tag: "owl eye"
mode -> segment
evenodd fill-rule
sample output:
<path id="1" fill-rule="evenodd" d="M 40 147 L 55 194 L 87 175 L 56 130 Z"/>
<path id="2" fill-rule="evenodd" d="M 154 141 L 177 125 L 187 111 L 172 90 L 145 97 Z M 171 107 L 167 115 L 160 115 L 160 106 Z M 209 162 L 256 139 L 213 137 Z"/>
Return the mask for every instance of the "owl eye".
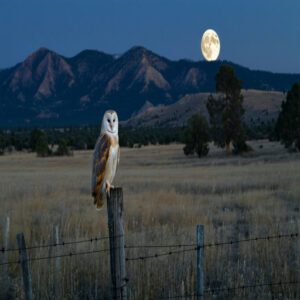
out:
<path id="1" fill-rule="evenodd" d="M 113 119 L 113 122 L 115 122 L 115 119 Z"/>
<path id="2" fill-rule="evenodd" d="M 110 119 L 107 119 L 108 123 L 110 123 Z"/>

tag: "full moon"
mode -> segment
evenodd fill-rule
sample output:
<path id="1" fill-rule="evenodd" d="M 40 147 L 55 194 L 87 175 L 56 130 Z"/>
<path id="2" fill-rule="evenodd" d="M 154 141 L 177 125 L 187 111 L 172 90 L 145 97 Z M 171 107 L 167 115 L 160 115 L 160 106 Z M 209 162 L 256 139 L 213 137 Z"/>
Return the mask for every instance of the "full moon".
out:
<path id="1" fill-rule="evenodd" d="M 207 61 L 214 61 L 218 58 L 220 51 L 220 42 L 219 38 L 217 34 L 214 30 L 210 29 L 209 29 L 204 32 L 204 33 L 201 40 L 201 48 L 202 54 Z"/>

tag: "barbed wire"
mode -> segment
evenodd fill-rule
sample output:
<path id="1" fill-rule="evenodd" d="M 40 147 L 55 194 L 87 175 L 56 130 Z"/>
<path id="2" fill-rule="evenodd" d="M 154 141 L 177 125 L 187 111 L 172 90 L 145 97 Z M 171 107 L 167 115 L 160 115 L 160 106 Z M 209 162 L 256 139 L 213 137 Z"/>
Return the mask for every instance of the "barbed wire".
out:
<path id="1" fill-rule="evenodd" d="M 156 253 L 151 255 L 126 258 L 126 261 L 134 261 L 139 260 L 143 261 L 149 259 L 154 258 L 187 252 L 195 251 L 201 248 L 221 246 L 253 241 L 267 240 L 271 240 L 285 238 L 290 238 L 299 237 L 299 233 L 276 235 L 271 236 L 250 238 L 241 240 L 222 242 L 207 244 L 201 246 L 197 246 L 194 244 L 181 244 L 159 245 L 140 245 L 124 246 L 128 249 L 141 248 L 156 248 L 179 247 L 191 247 L 193 248 L 186 249 L 174 250 L 166 252 L 160 253 Z M 257 283 L 249 285 L 242 285 L 234 287 L 227 287 L 214 289 L 210 289 L 204 290 L 203 294 L 177 295 L 168 297 L 158 298 L 163 299 L 190 298 L 198 296 L 203 296 L 208 293 L 226 292 L 228 293 L 233 292 L 237 290 L 243 290 L 253 288 L 263 287 L 268 286 L 280 286 L 285 285 L 300 284 L 300 281 L 288 281 L 283 282 L 279 282 L 263 283 Z M 88 251 L 78 252 L 71 252 L 60 255 L 37 257 L 30 258 L 25 261 L 32 261 L 45 260 L 59 258 L 93 254 L 103 252 L 107 252 L 117 248 L 108 249 L 101 249 Z M 71 242 L 67 243 L 79 243 L 88 241 L 92 242 L 109 238 L 110 237 L 103 237 L 101 238 L 89 239 Z M 21 260 L 13 261 L 2 263 L 0 265 L 20 264 Z M 118 288 L 122 288 L 128 284 L 129 279 L 126 277 L 124 285 Z M 50 246 L 50 245 L 42 245 L 43 247 Z M 32 247 L 28 247 L 28 248 L 32 249 Z"/>
<path id="2" fill-rule="evenodd" d="M 292 238 L 300 236 L 298 233 L 294 233 L 290 234 L 286 234 L 282 235 L 250 238 L 246 239 L 233 241 L 212 243 L 199 246 L 195 244 L 181 244 L 159 245 L 139 245 L 125 246 L 124 249 L 147 248 L 168 248 L 175 247 L 179 248 L 184 247 L 192 247 L 192 248 L 176 250 L 160 253 L 156 253 L 149 255 L 133 257 L 127 257 L 125 261 L 142 261 L 159 257 L 195 251 L 204 248 L 211 247 L 215 247 L 253 241 L 270 240 L 285 238 Z M 117 248 L 106 248 L 108 249 L 93 250 L 89 251 L 77 252 L 71 252 L 60 255 L 49 256 L 28 258 L 27 261 L 32 261 L 49 259 L 53 259 L 63 257 L 69 257 L 88 254 L 103 252 L 108 252 Z M 56 244 L 61 246 L 71 244 L 82 243 L 87 241 L 91 242 L 99 240 L 107 239 L 110 237 L 103 237 L 101 238 L 89 239 L 64 243 Z M 20 259 L 15 261 L 10 261 L 2 263 L 0 265 L 5 265 L 16 264 L 20 263 Z M 19 250 L 32 249 L 37 246 L 27 247 Z M 51 247 L 48 245 L 43 245 L 43 247 Z M 114 237 L 120 237 L 124 235 L 119 235 Z"/>
<path id="3" fill-rule="evenodd" d="M 27 262 L 33 261 L 51 259 L 59 258 L 64 257 L 69 257 L 81 255 L 97 253 L 102 252 L 108 252 L 115 249 L 120 248 L 119 247 L 115 248 L 109 249 L 111 248 L 96 250 L 95 250 L 80 252 L 70 252 L 65 254 L 59 255 L 49 256 L 37 257 L 29 258 L 24 261 L 29 261 Z M 150 256 L 145 257 L 145 259 L 174 254 L 177 252 L 184 252 L 193 251 L 196 249 L 194 248 L 190 249 L 189 249 L 174 251 L 170 251 L 167 253 L 155 254 L 152 256 L 148 255 Z M 3 263 L 0 264 L 0 266 L 14 264 L 19 264 L 21 260 L 17 260 L 13 261 L 10 261 Z M 139 256 L 141 257 L 131 258 L 126 258 L 126 261 L 144 259 L 144 257 Z"/>
<path id="4" fill-rule="evenodd" d="M 201 247 L 201 248 L 214 247 L 225 245 L 229 245 L 239 243 L 254 241 L 264 240 L 268 240 L 284 238 L 291 238 L 299 236 L 298 232 L 293 234 L 277 235 L 276 235 L 261 237 L 250 238 L 246 239 L 238 240 L 233 240 L 225 242 L 221 242 L 209 243 L 202 246 Z M 129 249 L 133 248 L 161 248 L 182 247 L 190 247 L 197 246 L 196 242 L 191 244 L 179 244 L 159 245 L 135 245 L 129 246 L 125 245 L 125 248 Z"/>
<path id="5" fill-rule="evenodd" d="M 128 261 L 126 262 L 131 261 L 135 261 L 140 260 L 142 261 L 154 258 L 176 254 L 187 252 L 195 251 L 196 250 L 201 248 L 199 247 L 194 247 L 190 249 L 177 250 L 171 251 L 170 251 L 162 253 L 157 253 L 150 255 L 144 256 L 132 257 L 128 257 L 124 260 Z"/>
<path id="6" fill-rule="evenodd" d="M 17 248 L 11 248 L 5 249 L 3 246 L 0 250 L 1 253 L 17 251 L 22 250 L 29 250 L 33 249 L 46 248 L 76 244 L 92 242 L 96 242 L 109 239 L 109 235 L 104 237 L 97 237 L 80 240 L 70 241 L 63 241 L 59 243 L 53 243 L 30 246 L 21 249 Z M 274 235 L 272 236 L 258 237 L 245 239 L 226 242 L 218 242 L 205 245 L 201 247 L 213 247 L 233 244 L 254 241 L 265 240 L 269 240 L 281 238 L 287 238 L 300 236 L 298 232 L 293 234 Z M 142 248 L 160 248 L 183 247 L 191 247 L 197 244 L 193 243 L 191 244 L 179 244 L 157 245 L 125 245 L 125 249 Z M 111 238 L 119 238 L 125 235 L 118 235 Z"/>
<path id="7" fill-rule="evenodd" d="M 100 250 L 95 250 L 79 252 L 71 252 L 60 255 L 46 256 L 29 258 L 23 261 L 25 261 L 29 262 L 34 261 L 43 260 L 59 258 L 66 257 L 71 257 L 75 256 L 91 254 L 103 252 L 107 252 L 111 250 L 112 249 L 98 249 Z M 17 260 L 15 261 L 11 261 L 3 263 L 0 264 L 0 266 L 14 264 L 20 264 L 21 262 L 21 260 Z"/>
<path id="8" fill-rule="evenodd" d="M 138 260 L 143 261 L 149 259 L 176 254 L 187 252 L 195 251 L 200 249 L 203 248 L 215 247 L 229 245 L 240 243 L 255 241 L 268 240 L 280 239 L 285 238 L 290 238 L 299 237 L 299 233 L 292 233 L 294 234 L 276 235 L 278 236 L 272 235 L 274 236 L 259 237 L 251 238 L 240 240 L 224 242 L 211 243 L 202 245 L 203 246 L 198 246 L 195 244 L 188 245 L 194 248 L 188 249 L 176 250 L 160 253 L 151 254 L 151 255 L 132 257 L 128 257 L 127 256 L 126 261 L 136 261 Z M 132 248 L 135 248 L 144 247 L 146 246 L 132 246 Z"/>
<path id="9" fill-rule="evenodd" d="M 17 251 L 22 250 L 27 250 L 45 248 L 50 248 L 60 246 L 66 246 L 74 244 L 78 244 L 91 242 L 96 242 L 109 239 L 111 237 L 107 236 L 103 236 L 105 237 L 97 237 L 86 239 L 71 241 L 63 241 L 59 243 L 53 243 L 45 244 L 30 246 L 22 248 L 11 248 L 5 249 L 3 246 L 0 250 L 1 253 Z M 111 238 L 118 238 L 123 236 L 125 235 L 116 235 Z"/>
<path id="10" fill-rule="evenodd" d="M 125 245 L 125 249 L 130 249 L 147 248 L 172 248 L 189 247 L 196 246 L 196 244 L 194 243 L 190 244 L 174 244 L 158 245 L 159 244 L 155 245 L 151 244 L 152 245 Z"/>
<path id="11" fill-rule="evenodd" d="M 269 240 L 286 238 L 290 238 L 299 237 L 300 235 L 299 233 L 293 233 L 291 234 L 272 235 L 270 236 L 260 237 L 250 238 L 238 240 L 233 240 L 225 242 L 208 243 L 200 247 L 204 248 L 211 247 L 216 247 L 225 245 L 229 245 L 241 243 L 254 241 Z"/>
<path id="12" fill-rule="evenodd" d="M 157 299 L 167 299 L 186 298 L 190 298 L 198 296 L 205 296 L 205 294 L 213 294 L 219 292 L 225 292 L 229 293 L 234 291 L 237 290 L 242 290 L 256 288 L 270 286 L 274 286 L 291 285 L 300 284 L 300 281 L 283 281 L 278 282 L 260 283 L 256 283 L 249 285 L 242 285 L 234 287 L 228 287 L 213 289 L 207 289 L 201 294 L 191 294 L 179 295 L 164 297 L 160 297 Z"/>

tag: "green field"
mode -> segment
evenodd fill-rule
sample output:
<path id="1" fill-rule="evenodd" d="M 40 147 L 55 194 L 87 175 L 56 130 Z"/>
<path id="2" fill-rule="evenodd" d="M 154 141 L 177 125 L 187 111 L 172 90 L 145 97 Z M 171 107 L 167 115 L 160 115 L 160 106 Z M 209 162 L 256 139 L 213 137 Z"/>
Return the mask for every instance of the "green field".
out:
<path id="1" fill-rule="evenodd" d="M 210 243 L 264 236 L 300 232 L 300 154 L 289 153 L 279 144 L 266 141 L 251 142 L 254 151 L 244 156 L 226 156 L 222 150 L 212 147 L 208 157 L 201 159 L 183 156 L 182 145 L 149 146 L 138 149 L 121 148 L 121 164 L 114 184 L 124 188 L 126 245 L 163 245 L 195 242 L 196 224 L 205 225 L 205 243 Z M 59 226 L 62 241 L 77 240 L 107 235 L 106 207 L 100 212 L 95 210 L 90 193 L 90 183 L 92 151 L 78 151 L 71 157 L 37 158 L 34 153 L 17 153 L 0 157 L 0 217 L 10 216 L 10 247 L 16 247 L 15 235 L 19 232 L 24 232 L 27 245 L 49 243 L 54 224 Z M 205 249 L 205 289 L 211 289 L 258 283 L 300 280 L 300 242 L 299 238 L 250 242 Z M 58 277 L 63 299 L 102 299 L 109 296 L 110 277 L 108 253 L 104 252 L 61 259 L 61 272 L 55 273 L 55 260 L 30 261 L 35 299 L 53 299 L 53 284 Z M 189 295 L 195 292 L 195 252 L 191 251 L 141 262 L 135 261 L 127 263 L 129 299 L 155 299 L 177 295 Z M 230 294 L 223 292 L 215 295 L 207 294 L 207 299 L 300 299 L 300 285 L 288 285 L 240 290 Z M 9 265 L 12 297 L 23 299 L 21 271 L 19 265 Z M 54 250 L 57 254 L 107 248 L 109 243 L 104 241 L 65 246 Z M 163 252 L 167 249 L 146 249 L 126 249 L 127 258 Z M 54 255 L 47 248 L 30 250 L 30 257 Z M 18 259 L 18 253 L 9 253 L 9 260 Z"/>

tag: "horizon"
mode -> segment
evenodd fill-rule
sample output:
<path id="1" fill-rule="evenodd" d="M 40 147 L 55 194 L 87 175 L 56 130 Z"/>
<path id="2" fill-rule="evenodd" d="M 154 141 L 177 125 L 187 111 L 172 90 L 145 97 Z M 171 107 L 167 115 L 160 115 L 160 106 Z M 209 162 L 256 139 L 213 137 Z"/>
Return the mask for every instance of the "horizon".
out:
<path id="1" fill-rule="evenodd" d="M 68 57 L 73 56 L 82 49 L 98 49 L 106 53 L 123 53 L 134 45 L 141 45 L 171 60 L 186 59 L 196 61 L 202 59 L 200 48 L 200 42 L 203 32 L 209 28 L 215 29 L 221 39 L 221 47 L 220 60 L 227 60 L 254 70 L 263 70 L 278 73 L 300 73 L 300 59 L 298 54 L 300 46 L 300 41 L 294 37 L 300 36 L 300 21 L 297 14 L 300 8 L 300 2 L 289 3 L 278 0 L 261 2 L 257 0 L 249 2 L 227 1 L 225 5 L 219 0 L 202 3 L 196 0 L 185 1 L 179 0 L 166 0 L 162 3 L 157 0 L 146 0 L 142 2 L 136 0 L 118 1 L 120 0 L 102 1 L 92 0 L 84 4 L 78 0 L 67 0 L 63 1 L 55 0 L 41 3 L 36 0 L 24 3 L 20 0 L 13 0 L 0 2 L 0 19 L 3 23 L 0 27 L 1 50 L 0 63 L 0 69 L 6 69 L 23 60 L 27 54 L 31 53 L 42 46 L 51 49 Z"/>

